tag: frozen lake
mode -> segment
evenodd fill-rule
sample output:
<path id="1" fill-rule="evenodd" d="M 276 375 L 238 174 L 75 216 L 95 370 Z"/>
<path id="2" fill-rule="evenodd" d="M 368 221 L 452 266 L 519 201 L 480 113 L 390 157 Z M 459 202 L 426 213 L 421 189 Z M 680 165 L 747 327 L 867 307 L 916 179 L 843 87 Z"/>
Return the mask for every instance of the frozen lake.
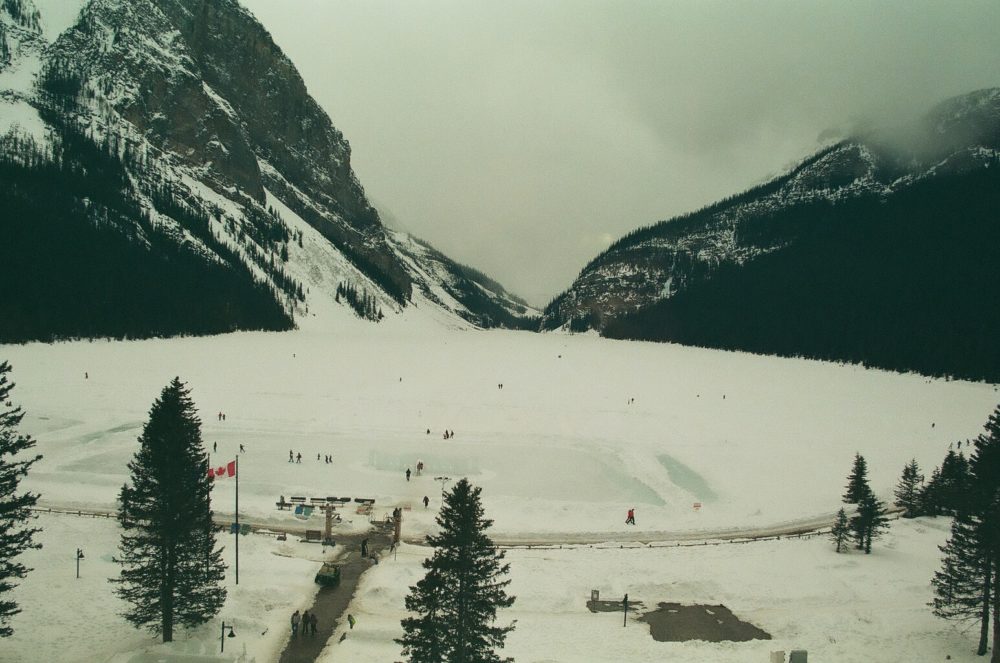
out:
<path id="1" fill-rule="evenodd" d="M 672 532 L 724 527 L 756 527 L 834 512 L 855 451 L 867 457 L 873 487 L 887 499 L 904 463 L 913 456 L 928 470 L 940 461 L 950 443 L 977 435 L 998 397 L 994 386 L 936 380 L 835 365 L 654 344 L 614 342 L 589 336 L 408 328 L 405 318 L 379 325 L 347 324 L 336 333 L 236 334 L 215 337 L 123 342 L 99 341 L 0 347 L 14 367 L 15 396 L 28 412 L 21 428 L 35 436 L 45 459 L 34 467 L 27 484 L 49 504 L 112 508 L 152 400 L 175 374 L 188 383 L 201 415 L 206 446 L 219 445 L 212 463 L 223 464 L 245 446 L 240 462 L 241 513 L 248 519 L 279 522 L 293 517 L 273 507 L 279 495 L 370 497 L 381 507 L 411 506 L 405 534 L 413 538 L 428 530 L 445 478 L 466 477 L 480 486 L 497 534 L 622 532 L 626 509 L 636 507 L 638 532 Z M 222 480 L 215 491 L 215 510 L 231 511 L 234 482 Z M 426 464 L 423 476 L 404 477 L 420 459 Z M 289 451 L 302 454 L 302 463 L 288 463 Z M 433 505 L 425 512 L 420 502 L 426 494 Z M 332 465 L 316 459 L 332 453 Z"/>

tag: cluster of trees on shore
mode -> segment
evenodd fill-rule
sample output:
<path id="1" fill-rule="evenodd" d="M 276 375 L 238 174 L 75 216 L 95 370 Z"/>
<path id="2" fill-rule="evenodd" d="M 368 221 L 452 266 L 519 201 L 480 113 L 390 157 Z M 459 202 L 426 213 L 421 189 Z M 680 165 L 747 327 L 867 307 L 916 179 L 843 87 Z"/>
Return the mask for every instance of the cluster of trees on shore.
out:
<path id="1" fill-rule="evenodd" d="M 940 467 L 936 467 L 926 481 L 915 458 L 905 465 L 894 491 L 894 503 L 904 518 L 945 515 L 953 518 L 949 538 L 940 549 L 942 556 L 941 567 L 931 580 L 935 595 L 930 605 L 934 614 L 945 619 L 979 622 L 978 655 L 987 654 L 992 620 L 993 648 L 992 663 L 1000 663 L 1000 507 L 1000 405 L 985 423 L 985 431 L 973 440 L 964 442 L 970 457 L 964 455 L 961 442 L 949 449 Z M 845 503 L 858 505 L 855 514 L 849 517 L 844 508 L 840 509 L 831 528 L 831 537 L 840 553 L 846 540 L 853 539 L 858 549 L 870 553 L 871 543 L 887 526 L 885 505 L 873 495 L 867 479 L 867 464 L 863 456 L 856 454 L 843 499 Z"/>

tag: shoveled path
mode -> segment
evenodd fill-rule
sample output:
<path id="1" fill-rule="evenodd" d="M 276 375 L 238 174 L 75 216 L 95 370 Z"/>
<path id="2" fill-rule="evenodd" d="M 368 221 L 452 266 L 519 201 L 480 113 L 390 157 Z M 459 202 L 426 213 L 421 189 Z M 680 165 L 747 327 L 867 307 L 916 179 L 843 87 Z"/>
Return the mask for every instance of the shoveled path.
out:
<path id="1" fill-rule="evenodd" d="M 301 633 L 291 637 L 280 659 L 280 663 L 313 663 L 325 647 L 342 619 L 346 619 L 345 612 L 354 594 L 361 576 L 372 565 L 370 560 L 361 557 L 360 546 L 362 539 L 369 538 L 369 552 L 378 552 L 382 558 L 391 541 L 391 530 L 382 525 L 378 525 L 368 533 L 338 537 L 338 543 L 345 545 L 346 551 L 337 561 L 341 570 L 341 579 L 338 587 L 320 587 L 312 606 L 308 608 L 309 614 L 317 614 L 317 631 L 315 635 Z M 290 613 L 285 622 L 290 632 Z"/>

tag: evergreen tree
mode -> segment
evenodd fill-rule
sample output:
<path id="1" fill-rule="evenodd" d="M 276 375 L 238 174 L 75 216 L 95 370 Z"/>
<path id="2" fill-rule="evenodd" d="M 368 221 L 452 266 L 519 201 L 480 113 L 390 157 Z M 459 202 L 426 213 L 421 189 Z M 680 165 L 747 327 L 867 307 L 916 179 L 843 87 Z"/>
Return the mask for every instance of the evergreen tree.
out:
<path id="1" fill-rule="evenodd" d="M 941 467 L 939 495 L 938 500 L 940 509 L 943 513 L 954 515 L 968 507 L 970 475 L 969 463 L 962 453 L 949 450 L 945 457 Z"/>
<path id="2" fill-rule="evenodd" d="M 992 575 L 989 570 L 991 563 L 987 552 L 978 544 L 982 523 L 978 516 L 968 512 L 959 512 L 952 524 L 950 537 L 944 546 L 938 547 L 943 554 L 941 570 L 936 571 L 932 580 L 935 596 L 931 604 L 934 614 L 944 619 L 980 622 L 980 635 L 977 654 L 982 656 L 987 652 L 989 615 Z"/>
<path id="3" fill-rule="evenodd" d="M 993 631 L 993 648 L 992 663 L 1000 663 L 1000 580 L 1000 406 L 987 420 L 985 433 L 976 438 L 972 456 L 967 465 L 968 473 L 965 492 L 952 526 L 951 536 L 942 550 L 944 556 L 941 569 L 932 580 L 936 595 L 932 604 L 935 614 L 944 618 L 978 620 L 980 624 L 980 635 L 977 653 L 983 656 L 988 649 L 990 617 L 992 611 Z"/>
<path id="4" fill-rule="evenodd" d="M 154 402 L 139 440 L 140 448 L 129 465 L 132 484 L 121 491 L 122 507 L 118 515 L 123 530 L 119 547 L 121 576 L 110 580 L 117 585 L 115 592 L 131 606 L 122 615 L 132 624 L 162 635 L 163 642 L 172 641 L 175 623 L 188 628 L 204 623 L 219 612 L 227 594 L 223 585 L 225 566 L 221 560 L 221 548 L 217 548 L 208 505 L 212 484 L 208 474 L 208 457 L 202 446 L 200 424 L 188 388 L 176 377 Z"/>
<path id="5" fill-rule="evenodd" d="M 941 503 L 941 483 L 940 469 L 935 466 L 930 478 L 920 491 L 919 499 L 921 512 L 926 515 L 936 516 L 941 514 L 942 510 Z"/>
<path id="6" fill-rule="evenodd" d="M 871 493 L 867 478 L 867 467 L 865 459 L 858 453 L 856 453 L 854 462 L 843 497 L 843 502 L 850 504 L 860 504 L 863 497 Z"/>
<path id="7" fill-rule="evenodd" d="M 848 519 L 845 511 L 842 507 L 838 512 L 835 520 L 831 528 L 831 538 L 836 544 L 836 552 L 840 554 L 843 544 L 847 539 L 851 532 Z"/>
<path id="8" fill-rule="evenodd" d="M 851 520 L 851 528 L 859 550 L 864 550 L 866 554 L 870 554 L 873 539 L 878 538 L 883 530 L 888 529 L 888 521 L 884 504 L 870 492 L 863 496 L 858 508 L 857 514 Z"/>
<path id="9" fill-rule="evenodd" d="M 492 520 L 486 519 L 480 500 L 481 489 L 474 487 L 464 478 L 444 497 L 444 504 L 436 520 L 440 533 L 427 536 L 427 542 L 435 548 L 433 556 L 422 563 L 428 574 L 413 587 L 406 600 L 406 607 L 419 615 L 402 620 L 404 636 L 396 641 L 403 646 L 403 654 L 412 663 L 500 663 L 514 660 L 500 657 L 493 650 L 503 647 L 506 636 L 515 626 L 495 626 L 497 610 L 512 605 L 515 599 L 504 591 L 510 580 L 500 579 L 509 572 L 509 564 L 503 563 L 504 553 L 496 548 L 485 532 L 492 524 Z"/>
<path id="10" fill-rule="evenodd" d="M 911 518 L 921 515 L 920 494 L 920 487 L 923 482 L 923 477 L 920 473 L 916 459 L 913 459 L 904 467 L 900 481 L 895 491 L 895 505 L 904 509 L 904 517 Z"/>
<path id="11" fill-rule="evenodd" d="M 429 570 L 426 576 L 415 585 L 405 600 L 405 609 L 419 616 L 404 618 L 401 622 L 405 633 L 404 637 L 396 641 L 404 646 L 403 654 L 410 657 L 410 661 L 417 663 L 444 662 L 448 653 L 447 633 L 442 617 L 442 605 L 441 598 L 447 587 L 441 575 L 436 570 Z"/>
<path id="12" fill-rule="evenodd" d="M 37 503 L 38 495 L 30 493 L 17 493 L 19 482 L 28 472 L 31 466 L 43 456 L 39 455 L 24 457 L 24 453 L 34 447 L 35 442 L 30 436 L 18 434 L 16 430 L 25 413 L 18 407 L 11 406 L 10 393 L 15 385 L 8 380 L 7 374 L 11 369 L 10 364 L 4 361 L 0 363 L 0 637 L 8 637 L 14 633 L 9 621 L 21 611 L 16 602 L 8 598 L 18 579 L 23 579 L 31 570 L 14 559 L 26 550 L 41 548 L 40 544 L 34 542 L 33 536 L 41 530 L 27 526 L 27 522 L 33 518 L 30 509 Z"/>
<path id="13" fill-rule="evenodd" d="M 971 506 L 981 519 L 981 525 L 977 530 L 977 542 L 985 557 L 983 572 L 984 585 L 992 588 L 992 599 L 987 605 L 991 604 L 993 621 L 993 646 L 992 663 L 1000 663 L 1000 406 L 996 407 L 985 425 L 986 432 L 978 436 L 974 442 L 974 450 L 968 464 Z M 985 621 L 987 609 L 982 613 Z M 987 629 L 984 622 L 982 629 Z"/>

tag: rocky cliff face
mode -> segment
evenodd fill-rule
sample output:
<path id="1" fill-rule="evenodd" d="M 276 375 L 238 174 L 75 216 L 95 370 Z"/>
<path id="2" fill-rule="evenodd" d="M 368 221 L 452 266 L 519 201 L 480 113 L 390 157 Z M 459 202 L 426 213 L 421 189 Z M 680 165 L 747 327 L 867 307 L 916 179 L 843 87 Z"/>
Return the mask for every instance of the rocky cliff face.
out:
<path id="1" fill-rule="evenodd" d="M 987 89 L 948 100 L 930 112 L 920 124 L 892 136 L 876 135 L 855 138 L 825 148 L 779 178 L 694 213 L 641 228 L 624 237 L 586 265 L 570 288 L 544 309 L 542 328 L 603 329 L 610 321 L 646 309 L 712 277 L 721 267 L 743 264 L 793 246 L 801 228 L 789 225 L 782 211 L 819 202 L 837 203 L 866 197 L 886 199 L 928 177 L 981 170 L 995 160 L 1000 146 L 1000 89 Z"/>
<path id="2" fill-rule="evenodd" d="M 59 166 L 79 160 L 80 170 L 61 172 L 60 178 L 74 178 L 90 170 L 86 161 L 99 152 L 107 155 L 126 175 L 100 212 L 88 207 L 84 190 L 65 205 L 86 210 L 79 222 L 115 228 L 124 237 L 148 239 L 152 231 L 174 239 L 180 250 L 246 273 L 249 281 L 270 288 L 289 318 L 305 315 L 313 303 L 348 305 L 335 294 L 339 291 L 363 292 L 367 311 L 401 312 L 416 295 L 422 297 L 443 286 L 427 276 L 441 271 L 423 268 L 385 228 L 352 170 L 350 145 L 307 91 L 303 80 L 264 28 L 234 0 L 57 0 L 5 0 L 0 10 L 0 118 L 22 118 L 0 123 L 3 154 L 13 164 L 50 159 Z M 492 320 L 453 298 L 430 300 L 479 325 Z M 511 301 L 501 289 L 488 294 L 489 305 Z M 102 180 L 90 179 L 73 186 L 102 188 Z M 107 214 L 121 207 L 134 210 L 126 214 Z M 66 25 L 52 27 L 60 17 Z M 330 245 L 321 250 L 314 241 Z"/>

